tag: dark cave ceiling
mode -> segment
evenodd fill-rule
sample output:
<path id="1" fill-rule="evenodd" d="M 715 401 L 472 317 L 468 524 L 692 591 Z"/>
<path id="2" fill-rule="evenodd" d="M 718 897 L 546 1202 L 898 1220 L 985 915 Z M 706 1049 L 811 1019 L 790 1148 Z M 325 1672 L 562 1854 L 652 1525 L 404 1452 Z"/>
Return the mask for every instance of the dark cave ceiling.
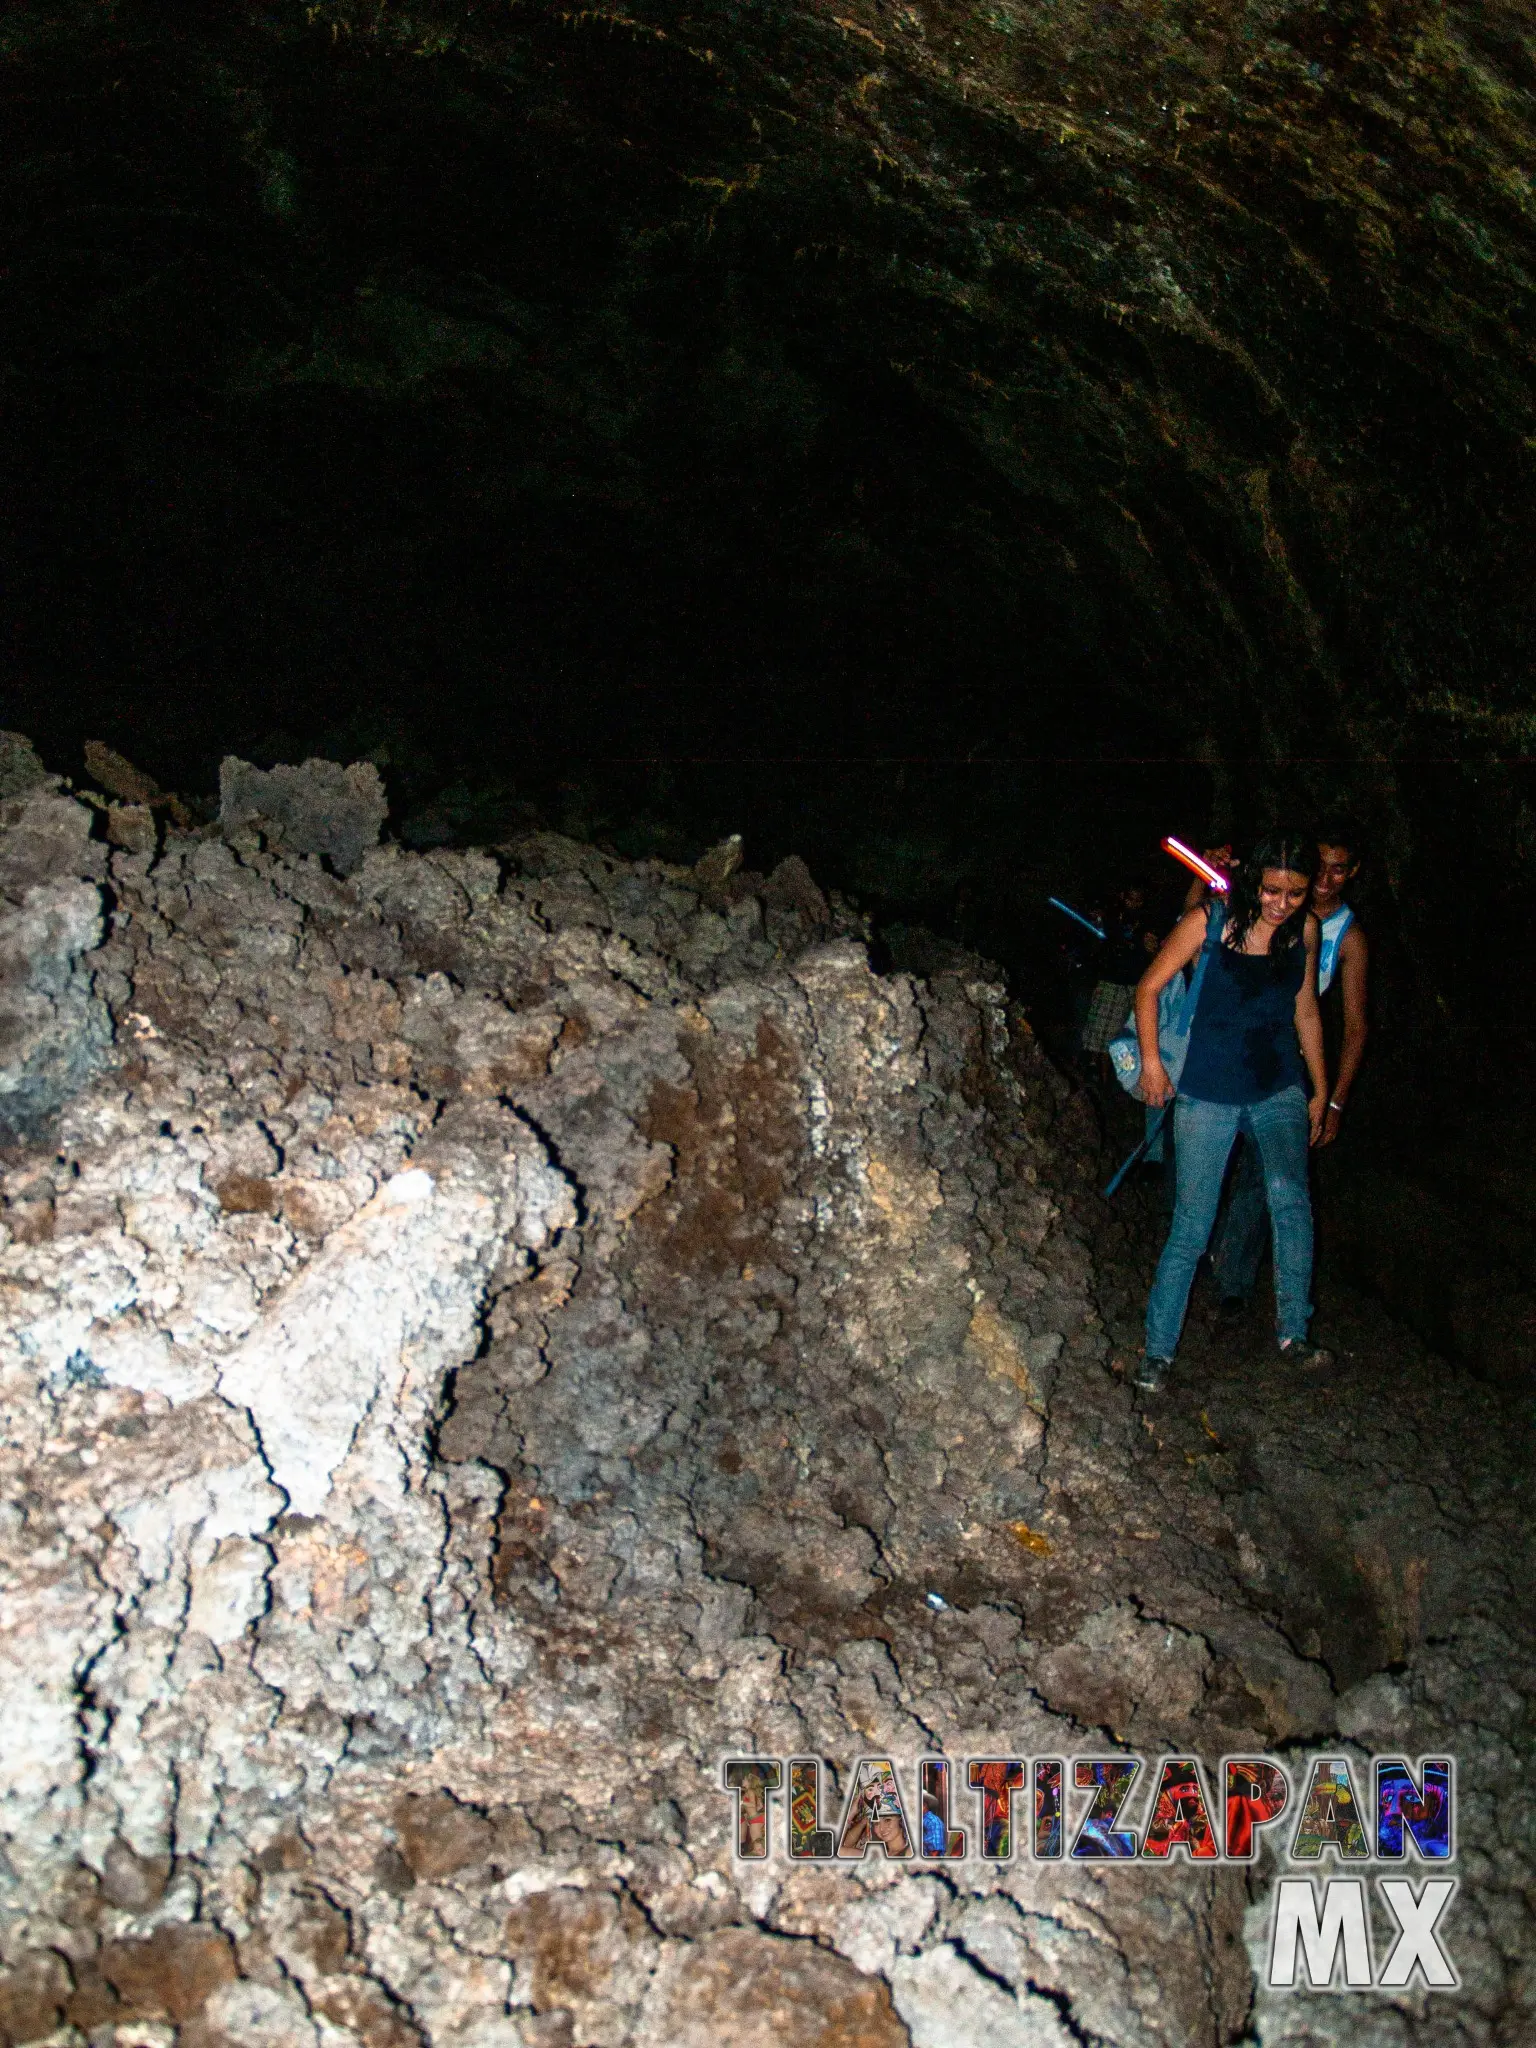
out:
<path id="1" fill-rule="evenodd" d="M 1346 795 L 1373 815 L 1395 869 L 1476 839 L 1459 880 L 1501 890 L 1536 886 L 1531 644 L 1536 455 L 1536 38 L 1521 5 L 1120 5 L 1108 0 L 559 9 L 542 3 L 188 5 L 13 7 L 2 30 L 8 660 L 22 723 L 59 747 L 95 730 L 172 782 L 195 783 L 224 745 L 390 728 L 455 730 L 461 772 L 496 753 L 1002 759 L 1033 752 L 1197 757 L 1226 808 Z"/>

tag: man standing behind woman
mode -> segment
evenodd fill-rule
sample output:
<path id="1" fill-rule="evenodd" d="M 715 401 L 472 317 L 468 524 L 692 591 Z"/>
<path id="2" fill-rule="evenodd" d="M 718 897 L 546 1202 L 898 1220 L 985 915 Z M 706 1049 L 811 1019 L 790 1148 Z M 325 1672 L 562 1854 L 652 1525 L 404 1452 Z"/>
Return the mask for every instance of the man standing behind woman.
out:
<path id="1" fill-rule="evenodd" d="M 1083 1051 L 1099 1056 L 1100 1076 L 1107 1086 L 1112 1077 L 1107 1049 L 1110 1042 L 1124 1027 L 1139 979 L 1158 943 L 1146 905 L 1146 892 L 1139 883 L 1132 883 L 1113 896 L 1103 919 L 1105 943 L 1097 964 L 1098 974 L 1080 1038 Z"/>
<path id="2" fill-rule="evenodd" d="M 1307 1151 L 1323 1137 L 1328 1100 L 1316 982 L 1320 926 L 1308 909 L 1314 863 L 1311 843 L 1292 833 L 1267 837 L 1234 871 L 1226 905 L 1205 902 L 1184 914 L 1137 985 L 1135 1001 L 1143 1100 L 1156 1107 L 1173 1102 L 1177 1188 L 1174 1214 L 1148 1304 L 1145 1352 L 1133 1377 L 1146 1392 L 1162 1388 L 1176 1352 L 1193 1278 L 1215 1222 L 1228 1157 L 1240 1132 L 1253 1141 L 1261 1162 L 1272 1222 L 1279 1348 L 1283 1358 L 1301 1368 L 1323 1365 L 1329 1357 L 1308 1344 L 1313 1245 Z M 1208 962 L 1177 1092 L 1163 1065 L 1158 1044 L 1158 998 L 1165 985 L 1200 953 L 1214 916 L 1222 923 Z"/>
<path id="3" fill-rule="evenodd" d="M 1359 832 L 1350 822 L 1331 818 L 1320 827 L 1311 908 L 1320 925 L 1318 988 L 1320 1000 L 1338 991 L 1324 1010 L 1325 1056 L 1336 1077 L 1329 1096 L 1321 1145 L 1334 1142 L 1362 1061 L 1368 1032 L 1367 998 L 1369 949 L 1366 937 L 1344 895 L 1360 869 Z M 1245 1145 L 1234 1169 L 1225 1213 L 1216 1234 L 1212 1265 L 1221 1318 L 1235 1322 L 1245 1313 L 1262 1261 L 1266 1204 L 1264 1179 L 1253 1146 Z M 1337 1013 L 1330 1029 L 1328 1009 Z"/>

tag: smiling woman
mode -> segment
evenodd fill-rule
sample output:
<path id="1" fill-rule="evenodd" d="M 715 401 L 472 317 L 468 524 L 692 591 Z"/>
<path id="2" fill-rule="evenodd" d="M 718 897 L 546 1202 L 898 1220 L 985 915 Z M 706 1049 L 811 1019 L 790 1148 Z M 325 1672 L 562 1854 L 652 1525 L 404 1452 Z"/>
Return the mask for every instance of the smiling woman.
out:
<path id="1" fill-rule="evenodd" d="M 1148 1304 L 1146 1350 L 1135 1378 L 1148 1393 L 1161 1390 L 1176 1352 L 1195 1272 L 1214 1227 L 1227 1162 L 1235 1140 L 1246 1135 L 1258 1149 L 1273 1220 L 1278 1343 L 1287 1362 L 1316 1369 L 1329 1363 L 1327 1354 L 1307 1347 L 1313 1244 L 1307 1153 L 1322 1135 L 1327 1090 L 1316 983 L 1318 924 L 1306 908 L 1311 888 L 1311 844 L 1299 834 L 1277 834 L 1264 841 L 1234 870 L 1228 907 L 1213 902 L 1185 914 L 1137 988 L 1136 1017 L 1142 1052 L 1141 1093 L 1150 1105 L 1174 1103 L 1177 1203 Z M 1209 953 L 1177 1092 L 1162 1063 L 1157 1036 L 1158 996 L 1168 983 L 1208 945 Z"/>

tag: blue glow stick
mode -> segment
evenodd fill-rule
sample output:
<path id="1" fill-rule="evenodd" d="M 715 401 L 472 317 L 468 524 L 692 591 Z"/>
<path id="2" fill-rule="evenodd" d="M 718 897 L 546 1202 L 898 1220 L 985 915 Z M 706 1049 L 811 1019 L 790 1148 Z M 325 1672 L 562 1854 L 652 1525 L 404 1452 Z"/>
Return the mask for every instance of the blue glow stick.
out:
<path id="1" fill-rule="evenodd" d="M 1166 1106 L 1160 1113 L 1140 1143 L 1125 1160 L 1103 1191 L 1105 1198 L 1112 1197 L 1133 1167 L 1141 1160 L 1163 1128 L 1169 1113 Z"/>
<path id="2" fill-rule="evenodd" d="M 1048 903 L 1087 929 L 1098 939 L 1104 940 L 1106 935 L 1103 929 L 1059 899 L 1053 896 L 1047 896 Z"/>

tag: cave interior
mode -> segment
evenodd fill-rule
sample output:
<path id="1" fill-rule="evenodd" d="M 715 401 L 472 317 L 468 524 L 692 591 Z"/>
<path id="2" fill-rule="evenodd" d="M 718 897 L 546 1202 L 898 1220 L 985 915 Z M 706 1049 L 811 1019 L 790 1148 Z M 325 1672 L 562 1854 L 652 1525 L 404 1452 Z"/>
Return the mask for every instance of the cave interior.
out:
<path id="1" fill-rule="evenodd" d="M 1519 6 L 890 6 L 484 12 L 469 4 L 134 5 L 13 8 L 4 30 L 7 721 L 77 778 L 85 740 L 103 741 L 190 802 L 210 797 L 220 758 L 375 760 L 406 845 L 488 844 L 536 821 L 635 855 L 687 860 L 734 831 L 757 870 L 795 852 L 888 928 L 930 927 L 1001 963 L 1051 1043 L 1062 1042 L 1061 928 L 1045 896 L 1094 902 L 1133 875 L 1171 891 L 1160 835 L 1242 842 L 1270 822 L 1348 812 L 1370 848 L 1360 896 L 1377 948 L 1377 1045 L 1359 1119 L 1363 1151 L 1465 1216 L 1513 1285 L 1530 1202 L 1527 977 L 1536 889 L 1531 671 L 1536 385 L 1532 373 L 1532 39 Z M 1474 1160 L 1500 1150 L 1495 1201 Z"/>
<path id="2" fill-rule="evenodd" d="M 582 982 L 588 898 L 619 924 L 644 897 L 653 1016 L 615 980 L 593 1025 L 528 1002 L 502 1123 L 460 1103 L 429 1137 L 436 1054 L 422 996 L 388 1086 L 412 1076 L 411 1112 L 304 1140 L 299 1121 L 335 1045 L 271 1050 L 282 1144 L 199 1067 L 248 1152 L 219 1156 L 214 1116 L 129 1133 L 142 1172 L 226 1173 L 207 1229 L 277 1240 L 283 1286 L 419 1154 L 446 1182 L 473 1157 L 495 1201 L 541 1199 L 562 1221 L 464 1284 L 445 1380 L 402 1396 L 411 1514 L 432 1489 L 566 1704 L 626 1682 L 559 1658 L 565 1616 L 604 1627 L 598 1548 L 633 1509 L 667 1531 L 706 1626 L 697 1664 L 654 1688 L 700 1714 L 740 1637 L 774 1643 L 802 1707 L 838 1658 L 870 1685 L 889 1644 L 942 1667 L 974 1627 L 977 1683 L 1087 1728 L 1465 1732 L 1487 1784 L 1530 1767 L 1523 1545 L 1536 1336 L 1536 27 L 1527 0 L 21 0 L 0 21 L 0 722 L 86 798 L 159 791 L 162 868 L 135 869 L 111 972 L 169 989 L 189 959 L 213 986 L 229 903 L 312 930 L 397 1022 L 435 976 L 443 1016 L 484 1017 L 502 984 L 470 885 L 514 902 L 494 939 L 542 1001 Z M 1161 1425 L 1104 1376 L 1135 1328 L 1162 1224 L 1154 1193 L 1135 1183 L 1117 1211 L 1092 1193 L 1138 1124 L 1075 1054 L 1058 895 L 1086 908 L 1129 881 L 1169 920 L 1186 878 L 1159 853 L 1343 813 L 1358 821 L 1374 1032 L 1346 1138 L 1319 1175 L 1322 1270 L 1359 1382 L 1334 1411 L 1235 1371 L 1200 1337 L 1210 1406 L 1191 1393 Z M 860 1144 L 903 1129 L 916 1167 L 886 1205 L 904 1230 L 939 1377 L 964 1354 L 972 1442 L 1021 1428 L 1016 1471 L 979 1454 L 942 1523 L 912 1477 L 881 1530 L 906 1578 L 877 1576 L 858 1508 L 882 1440 L 839 1349 L 849 1326 L 905 1331 L 810 1249 L 778 1274 L 745 1223 L 717 1258 L 720 1163 L 752 1148 L 742 1211 L 825 1199 L 784 1076 L 821 1062 L 861 1105 Z M 291 1996 L 248 1933 L 144 1918 L 191 1865 L 112 1841 L 87 1873 L 95 1935 L 29 1951 L 0 1980 L 0 2038 L 286 2041 L 260 1998 Z M 652 1889 L 516 1894 L 526 2028 L 487 2042 L 690 2042 L 624 2030 L 541 1947 L 747 1968 L 770 1940 L 699 1902 L 666 1859 L 682 1857 L 681 1776 L 658 1776 L 633 1837 Z M 384 1785 L 359 1886 L 403 1926 L 433 1883 L 594 1852 L 572 1804 L 476 1804 L 474 1772 L 402 1792 L 395 1750 L 359 1707 L 336 1751 Z M 384 779 L 392 937 L 338 879 L 213 855 L 221 765 L 372 762 Z M 739 1017 L 708 958 L 709 851 L 737 833 L 755 887 L 794 855 L 812 874 L 769 906 L 868 949 L 804 970 L 805 1000 L 746 975 Z M 874 2043 L 950 2040 L 929 2011 L 946 1949 L 794 1927 L 807 2011 L 825 1993 Z M 1536 1843 L 1508 1830 L 1476 1870 L 1480 2033 L 1414 2013 L 1392 2040 L 1513 2044 L 1529 2038 L 1530 1869 Z M 403 1946 L 376 1985 L 331 1921 L 302 2038 L 475 2048 L 482 2035 L 400 2016 L 427 1974 Z M 277 1580 L 319 1535 L 260 1506 L 212 1562 L 188 1549 L 192 1607 L 231 1645 L 288 1627 Z M 2 1147 L 17 1269 L 72 1283 L 57 1218 L 97 1195 Z M 965 1110 L 951 1129 L 809 1013 L 896 1018 Z M 49 1386 L 82 1445 L 115 1456 L 143 1420 L 70 1351 Z M 614 1080 L 621 1034 L 717 1004 L 719 1048 L 655 1037 L 643 1112 Z M 1199 2038 L 1292 2039 L 1248 1999 L 1226 1925 Z M 249 1880 L 289 1910 L 311 1853 L 345 1871 L 347 1818 L 291 1852 L 275 1834 Z M 584 1421 L 675 1403 L 658 1451 L 581 1449 Z M 959 1555 L 955 1516 L 1035 1575 L 1014 1606 Z M 383 1557 L 436 1558 L 343 1495 L 335 1527 Z M 1097 1690 L 1105 1659 L 1160 1674 L 1162 1721 Z M 1096 2010 L 1090 1970 L 1039 2007 L 1029 2039 Z M 763 1533 L 755 1488 L 800 1488 L 804 1525 Z M 1002 1302 L 1045 1302 L 1028 1364 L 981 1280 Z M 208 2000 L 259 1987 L 227 2035 L 197 2031 Z M 218 1068 L 178 987 L 178 1056 Z M 715 1379 L 711 1345 L 732 1330 L 753 1368 Z M 446 1268 L 459 1253 L 425 1208 L 409 1224 Z M 301 1731 L 318 1755 L 342 1710 L 318 1705 Z"/>

